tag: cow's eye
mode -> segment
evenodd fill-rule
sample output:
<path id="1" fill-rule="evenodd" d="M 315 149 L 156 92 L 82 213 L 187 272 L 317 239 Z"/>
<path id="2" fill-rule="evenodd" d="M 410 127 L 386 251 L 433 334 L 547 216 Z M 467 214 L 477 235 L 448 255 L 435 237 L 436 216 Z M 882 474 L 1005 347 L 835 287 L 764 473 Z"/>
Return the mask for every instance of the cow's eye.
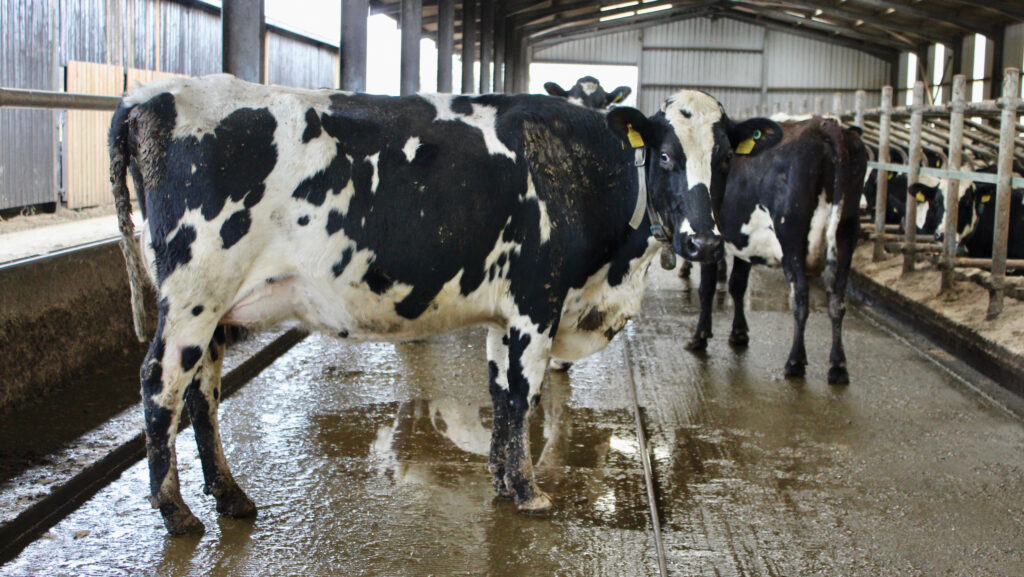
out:
<path id="1" fill-rule="evenodd" d="M 660 160 L 662 164 L 669 165 L 671 164 L 671 159 L 667 153 L 662 153 L 660 156 Z"/>

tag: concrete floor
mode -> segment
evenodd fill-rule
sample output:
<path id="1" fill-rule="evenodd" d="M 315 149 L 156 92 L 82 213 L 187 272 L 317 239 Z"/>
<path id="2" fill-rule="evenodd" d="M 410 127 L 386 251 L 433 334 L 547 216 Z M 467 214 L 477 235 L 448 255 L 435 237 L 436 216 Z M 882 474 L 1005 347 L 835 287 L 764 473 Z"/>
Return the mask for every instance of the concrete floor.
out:
<path id="1" fill-rule="evenodd" d="M 495 499 L 484 467 L 490 414 L 482 331 L 471 330 L 422 342 L 357 345 L 314 336 L 299 344 L 223 405 L 225 446 L 236 477 L 262 509 L 256 522 L 217 519 L 211 499 L 201 494 L 201 472 L 190 430 L 178 436 L 184 496 L 208 529 L 202 538 L 169 538 L 146 501 L 147 471 L 138 464 L 0 570 L 0 575 L 365 575 L 394 576 L 415 575 L 657 575 L 657 558 L 633 419 L 628 367 L 632 367 L 650 445 L 669 574 L 684 576 L 1022 575 L 1024 571 L 1024 431 L 1021 421 L 882 328 L 855 307 L 848 313 L 845 333 L 852 385 L 837 388 L 824 382 L 830 331 L 821 291 L 813 293 L 807 343 L 810 366 L 805 380 L 782 379 L 792 326 L 781 272 L 755 268 L 748 303 L 752 345 L 739 351 L 726 344 L 732 304 L 723 293 L 708 353 L 695 356 L 681 348 L 696 322 L 697 296 L 671 274 L 653 269 L 643 315 L 601 353 L 551 377 L 532 435 L 540 485 L 552 494 L 558 510 L 538 518 L 517 514 L 512 503 Z"/>

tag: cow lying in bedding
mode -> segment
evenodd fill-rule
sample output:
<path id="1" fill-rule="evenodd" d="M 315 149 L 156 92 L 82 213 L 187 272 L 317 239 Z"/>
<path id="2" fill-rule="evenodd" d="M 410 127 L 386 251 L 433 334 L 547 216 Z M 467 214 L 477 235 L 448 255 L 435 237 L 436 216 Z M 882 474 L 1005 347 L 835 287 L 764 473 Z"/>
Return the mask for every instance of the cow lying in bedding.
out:
<path id="1" fill-rule="evenodd" d="M 711 193 L 723 187 L 732 146 L 757 132 L 778 132 L 777 124 L 761 118 L 734 125 L 712 97 L 696 91 L 680 91 L 650 118 L 628 107 L 604 115 L 545 96 L 517 95 L 390 97 L 252 85 L 223 74 L 204 78 L 160 80 L 127 94 L 114 115 L 110 132 L 111 173 L 137 318 L 141 318 L 141 292 L 147 275 L 158 290 L 159 319 L 141 375 L 152 502 L 172 535 L 203 529 L 180 495 L 174 441 L 182 408 L 187 407 L 194 426 L 208 494 L 215 496 L 218 512 L 239 518 L 255 514 L 255 506 L 234 480 L 224 456 L 217 421 L 223 351 L 222 324 L 264 327 L 285 320 L 348 339 L 402 339 L 481 324 L 488 326 L 487 348 L 493 411 L 489 467 L 496 491 L 527 511 L 546 510 L 552 503 L 536 484 L 529 454 L 529 422 L 550 356 L 572 360 L 600 351 L 639 309 L 647 267 L 661 245 L 651 234 L 651 216 L 661 221 L 675 251 L 689 260 L 715 260 L 723 250 L 711 209 Z M 145 221 L 140 243 L 135 241 L 125 178 L 130 169 Z M 648 195 L 641 194 L 632 146 L 644 151 Z M 770 148 L 772 139 L 763 139 L 751 153 Z"/>

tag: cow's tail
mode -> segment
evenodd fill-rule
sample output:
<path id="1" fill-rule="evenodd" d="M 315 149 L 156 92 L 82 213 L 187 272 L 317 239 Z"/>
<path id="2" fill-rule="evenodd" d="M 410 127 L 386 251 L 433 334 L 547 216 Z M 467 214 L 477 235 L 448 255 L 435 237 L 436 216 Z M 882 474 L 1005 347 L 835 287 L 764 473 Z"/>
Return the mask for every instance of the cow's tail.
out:
<path id="1" fill-rule="evenodd" d="M 125 258 L 130 287 L 134 329 L 139 342 L 147 341 L 145 321 L 144 290 L 146 279 L 140 248 L 135 236 L 130 195 L 127 185 L 127 169 L 132 154 L 129 142 L 129 115 L 131 107 L 122 102 L 117 109 L 112 120 L 108 141 L 110 160 L 110 176 L 121 237 L 120 245 Z"/>
<path id="2" fill-rule="evenodd" d="M 830 141 L 831 148 L 834 179 L 832 197 L 829 201 L 829 216 L 826 231 L 827 250 L 826 255 L 826 266 L 823 275 L 823 280 L 830 292 L 834 283 L 838 256 L 837 235 L 840 222 L 846 209 L 845 202 L 850 197 L 848 188 L 852 185 L 848 174 L 851 170 L 848 151 L 841 126 L 838 120 L 831 118 L 823 118 L 821 124 L 826 139 Z"/>

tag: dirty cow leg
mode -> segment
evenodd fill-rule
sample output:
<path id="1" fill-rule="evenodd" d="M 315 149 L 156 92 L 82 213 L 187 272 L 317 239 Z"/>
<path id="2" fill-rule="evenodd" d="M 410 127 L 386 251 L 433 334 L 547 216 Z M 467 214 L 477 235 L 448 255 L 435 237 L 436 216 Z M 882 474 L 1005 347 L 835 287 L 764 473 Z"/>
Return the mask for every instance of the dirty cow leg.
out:
<path id="1" fill-rule="evenodd" d="M 505 332 L 490 327 L 487 338 L 487 348 L 489 379 L 489 390 L 491 394 L 493 411 L 490 451 L 488 469 L 491 473 L 493 486 L 500 496 L 509 498 L 513 496 L 505 484 L 505 471 L 510 422 L 509 395 L 507 380 L 508 348 L 504 341 Z"/>
<path id="2" fill-rule="evenodd" d="M 835 258 L 829 258 L 824 278 L 828 297 L 828 309 L 832 327 L 832 346 L 829 360 L 828 383 L 833 384 L 849 384 L 849 379 L 842 339 L 842 325 L 846 310 L 845 295 L 855 242 L 856 242 L 858 224 L 854 219 L 840 220 L 836 234 L 836 251 Z"/>
<path id="3" fill-rule="evenodd" d="M 685 344 L 685 349 L 693 351 L 702 351 L 707 349 L 707 339 L 712 338 L 712 317 L 713 299 L 717 289 L 717 276 L 719 261 L 700 264 L 701 276 L 699 294 L 701 309 L 695 334 L 690 341 Z"/>
<path id="4" fill-rule="evenodd" d="M 193 515 L 181 497 L 176 463 L 175 444 L 185 389 L 199 369 L 199 363 L 206 353 L 205 349 L 214 327 L 205 327 L 181 318 L 174 318 L 166 299 L 161 302 L 157 331 L 141 370 L 142 394 L 146 423 L 147 455 L 150 474 L 150 503 L 160 509 L 166 529 L 173 535 L 204 531 L 202 523 Z M 174 335 L 168 334 L 167 326 L 175 326 Z"/>
<path id="5" fill-rule="evenodd" d="M 729 281 L 729 291 L 734 303 L 734 315 L 732 329 L 729 339 L 730 344 L 736 346 L 746 346 L 749 341 L 749 330 L 745 316 L 744 305 L 744 299 L 748 284 L 749 273 L 752 264 L 736 256 L 733 260 L 733 269 Z"/>
<path id="6" fill-rule="evenodd" d="M 804 338 L 805 326 L 809 311 L 809 287 L 804 270 L 801 264 L 791 259 L 784 267 L 787 280 L 790 286 L 791 295 L 790 302 L 793 312 L 795 324 L 791 351 L 785 367 L 785 376 L 791 378 L 804 376 L 807 362 Z"/>
<path id="7" fill-rule="evenodd" d="M 507 430 L 503 479 L 505 490 L 498 492 L 511 494 L 520 510 L 527 512 L 548 510 L 552 505 L 550 498 L 536 485 L 529 441 L 529 422 L 534 408 L 539 401 L 540 391 L 549 357 L 553 328 L 546 333 L 538 332 L 528 320 L 521 318 L 521 322 L 513 322 L 501 340 L 507 352 L 504 375 L 499 372 L 495 380 L 496 386 L 492 391 L 496 409 L 495 420 L 507 419 Z M 492 447 L 492 460 L 499 449 Z M 492 462 L 492 471 L 497 475 L 496 468 Z"/>
<path id="8" fill-rule="evenodd" d="M 185 401 L 192 421 L 205 481 L 204 493 L 213 495 L 216 499 L 218 512 L 235 518 L 250 517 L 256 514 L 256 507 L 234 480 L 225 457 L 219 431 L 218 410 L 221 394 L 221 371 L 225 346 L 225 327 L 221 326 L 216 329 L 199 373 L 185 392 Z"/>

